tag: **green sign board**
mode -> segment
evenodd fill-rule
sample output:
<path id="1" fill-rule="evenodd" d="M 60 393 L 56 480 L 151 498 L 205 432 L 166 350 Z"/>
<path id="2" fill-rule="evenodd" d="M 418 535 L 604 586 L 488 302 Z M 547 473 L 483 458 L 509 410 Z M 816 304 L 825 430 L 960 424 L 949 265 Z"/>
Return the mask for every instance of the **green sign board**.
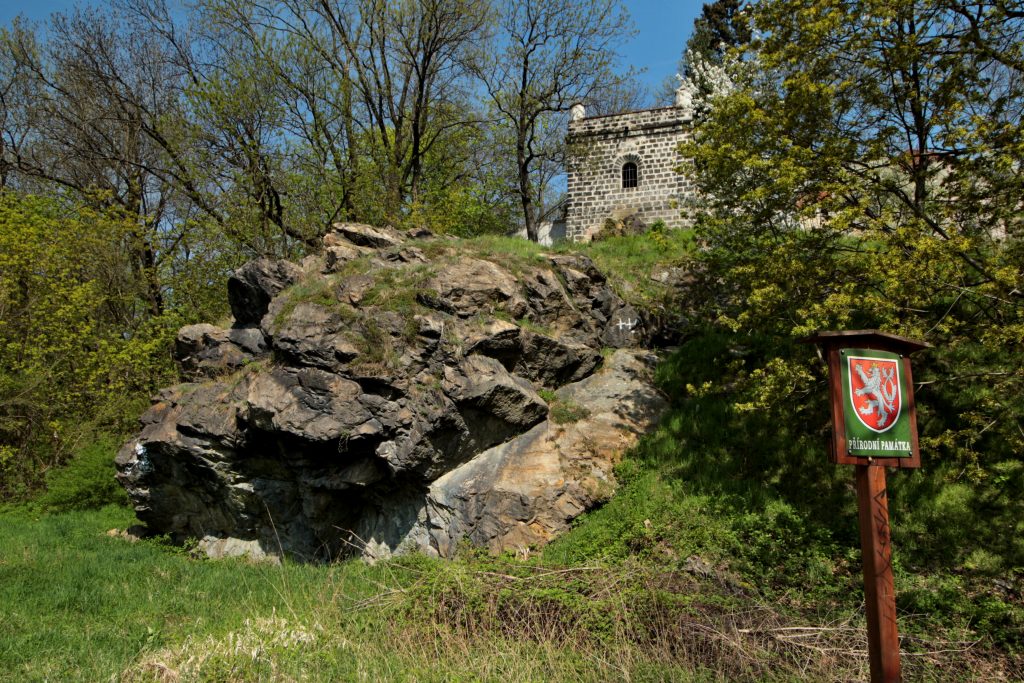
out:
<path id="1" fill-rule="evenodd" d="M 910 457 L 912 453 L 909 394 L 902 357 L 895 353 L 870 349 L 845 348 L 840 351 L 840 371 L 844 408 L 843 412 L 847 449 L 850 456 L 885 457 Z"/>

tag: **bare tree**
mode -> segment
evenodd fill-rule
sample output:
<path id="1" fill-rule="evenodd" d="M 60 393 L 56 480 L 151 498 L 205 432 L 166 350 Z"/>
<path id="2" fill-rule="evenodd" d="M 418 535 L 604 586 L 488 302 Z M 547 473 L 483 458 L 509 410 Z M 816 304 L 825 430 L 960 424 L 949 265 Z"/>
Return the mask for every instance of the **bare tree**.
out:
<path id="1" fill-rule="evenodd" d="M 464 92 L 468 51 L 481 34 L 487 18 L 486 5 L 479 0 L 358 0 L 343 14 L 332 12 L 326 1 L 320 5 L 343 43 L 352 71 L 352 80 L 369 123 L 363 130 L 381 156 L 382 179 L 387 194 L 386 213 L 395 216 L 406 198 L 418 199 L 426 155 L 452 130 L 475 123 L 476 117 L 471 114 L 460 116 L 455 113 L 466 109 L 460 99 Z"/>
<path id="2" fill-rule="evenodd" d="M 157 274 L 161 238 L 174 238 L 159 233 L 177 189 L 166 182 L 168 170 L 162 163 L 159 141 L 164 118 L 175 108 L 166 62 L 157 56 L 157 48 L 142 37 L 122 35 L 108 16 L 75 13 L 54 15 L 49 30 L 62 38 L 39 44 L 33 32 L 20 23 L 3 35 L 3 47 L 24 91 L 13 112 L 9 112 L 4 124 L 3 167 L 21 188 L 69 192 L 100 206 L 115 206 L 136 220 L 137 228 L 128 245 L 134 267 L 146 282 L 149 310 L 156 315 L 163 309 L 163 294 Z"/>
<path id="3" fill-rule="evenodd" d="M 577 102 L 602 101 L 602 95 L 621 90 L 632 72 L 621 68 L 616 50 L 632 33 L 632 24 L 624 8 L 615 0 L 588 0 L 582 3 L 563 0 L 506 0 L 502 8 L 498 41 L 504 48 L 482 58 L 476 68 L 498 119 L 506 130 L 516 162 L 516 184 L 527 234 L 535 242 L 538 237 L 538 223 L 544 212 L 543 195 L 552 175 L 552 166 L 561 166 L 564 156 L 564 120 L 569 108 Z"/>
<path id="4" fill-rule="evenodd" d="M 324 0 L 284 0 L 259 4 L 246 0 L 210 0 L 202 7 L 212 23 L 219 23 L 229 32 L 242 38 L 249 59 L 273 77 L 267 92 L 285 108 L 282 126 L 293 142 L 290 161 L 317 176 L 316 168 L 332 170 L 327 184 L 337 190 L 328 216 L 344 215 L 370 220 L 396 220 L 408 202 L 420 198 L 425 159 L 438 144 L 459 129 L 477 123 L 467 102 L 466 56 L 487 19 L 486 3 L 479 0 L 350 0 L 339 2 Z M 373 175 L 378 185 L 369 189 L 367 175 Z M 372 202 L 360 201 L 358 195 L 372 195 Z"/>

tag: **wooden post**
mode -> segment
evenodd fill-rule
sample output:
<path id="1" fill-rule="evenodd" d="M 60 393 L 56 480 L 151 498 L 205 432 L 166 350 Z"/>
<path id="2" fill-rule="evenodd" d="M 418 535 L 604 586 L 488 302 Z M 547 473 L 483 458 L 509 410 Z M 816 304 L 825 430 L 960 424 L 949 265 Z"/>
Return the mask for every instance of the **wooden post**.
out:
<path id="1" fill-rule="evenodd" d="M 901 679 L 900 648 L 897 626 L 886 483 L 884 466 L 872 465 L 857 465 L 856 470 L 859 515 L 871 679 L 871 683 L 899 683 Z"/>
<path id="2" fill-rule="evenodd" d="M 885 466 L 912 470 L 921 466 L 909 354 L 931 346 L 927 343 L 875 330 L 822 331 L 800 341 L 822 345 L 829 369 L 832 416 L 832 435 L 829 452 L 834 463 L 855 465 L 862 554 L 871 683 L 899 683 L 901 679 L 900 654 L 896 615 L 892 555 L 885 474 Z M 889 388 L 882 388 L 877 381 L 879 376 L 887 378 Z"/>

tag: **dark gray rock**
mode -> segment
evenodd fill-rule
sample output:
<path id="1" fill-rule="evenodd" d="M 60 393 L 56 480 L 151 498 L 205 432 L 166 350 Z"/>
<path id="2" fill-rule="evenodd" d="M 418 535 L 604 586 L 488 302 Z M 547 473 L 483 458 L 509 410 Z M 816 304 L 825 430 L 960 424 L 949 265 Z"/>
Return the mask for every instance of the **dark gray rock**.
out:
<path id="1" fill-rule="evenodd" d="M 121 450 L 115 461 L 119 471 L 118 478 L 126 488 L 134 504 L 137 516 L 152 530 L 182 539 L 190 537 L 202 538 L 209 529 L 230 530 L 236 537 L 251 534 L 256 527 L 246 513 L 247 505 L 238 505 L 237 492 L 238 475 L 229 467 L 239 439 L 237 414 L 245 389 L 244 384 L 213 383 L 207 386 L 183 385 L 166 394 L 143 416 L 144 430 Z M 197 408 L 202 405 L 213 406 L 209 412 Z"/>
<path id="2" fill-rule="evenodd" d="M 287 261 L 262 258 L 246 264 L 234 272 L 228 281 L 228 297 L 233 316 L 239 325 L 259 323 L 267 311 L 271 300 L 284 289 L 298 280 L 302 273 L 301 267 Z"/>
<path id="3" fill-rule="evenodd" d="M 475 355 L 464 358 L 459 367 L 460 374 L 453 374 L 452 384 L 446 391 L 465 414 L 471 411 L 474 418 L 485 421 L 478 430 L 487 436 L 486 441 L 500 442 L 509 436 L 523 431 L 544 418 L 547 413 L 547 405 L 536 392 L 529 382 L 508 373 L 497 360 Z"/>
<path id="4" fill-rule="evenodd" d="M 228 337 L 229 341 L 247 353 L 255 357 L 263 354 L 268 351 L 267 341 L 261 329 L 255 326 L 248 327 L 233 327 L 228 332 Z"/>
<path id="5" fill-rule="evenodd" d="M 617 348 L 635 347 L 645 339 L 646 332 L 643 320 L 638 311 L 632 305 L 622 304 L 609 317 L 601 337 L 602 343 L 607 346 Z"/>
<path id="6" fill-rule="evenodd" d="M 174 349 L 174 357 L 184 378 L 191 380 L 213 378 L 234 372 L 267 353 L 269 348 L 265 335 L 258 327 L 237 327 L 226 330 L 207 324 L 198 324 L 185 327 L 178 332 Z"/>
<path id="7" fill-rule="evenodd" d="M 336 246 L 339 238 L 346 240 L 356 246 L 374 249 L 381 249 L 398 246 L 403 243 L 403 237 L 399 232 L 391 228 L 377 228 L 369 225 L 356 223 L 337 223 L 332 226 L 332 232 L 325 237 L 325 243 L 328 247 Z"/>
<path id="8" fill-rule="evenodd" d="M 551 386 L 558 386 L 567 382 L 577 381 L 589 375 L 601 364 L 602 356 L 599 350 L 583 344 L 570 341 L 566 341 L 540 334 L 527 332 L 522 335 L 521 355 L 517 359 L 512 369 L 517 374 L 544 385 Z"/>
<path id="9" fill-rule="evenodd" d="M 338 370 L 358 357 L 360 352 L 346 333 L 351 321 L 336 310 L 330 310 L 318 304 L 304 302 L 295 305 L 290 312 L 278 312 L 273 305 L 265 320 L 264 324 L 273 340 L 272 345 L 276 352 L 291 363 L 297 365 L 318 367 L 329 370 Z"/>
<path id="10" fill-rule="evenodd" d="M 526 290 L 527 299 L 535 321 L 544 324 L 550 324 L 561 321 L 579 318 L 580 314 L 566 293 L 558 279 L 557 275 L 550 271 L 539 269 L 523 277 L 523 284 Z"/>
<path id="11" fill-rule="evenodd" d="M 415 247 L 404 247 L 406 248 L 397 249 L 386 252 L 382 255 L 385 261 L 396 263 L 427 263 L 428 260 L 422 251 Z"/>
<path id="12" fill-rule="evenodd" d="M 416 240 L 422 240 L 434 237 L 434 233 L 426 228 L 421 227 L 417 228 L 412 228 L 406 231 L 406 236 L 411 239 Z"/>
<path id="13" fill-rule="evenodd" d="M 185 327 L 180 330 L 175 341 L 174 357 L 184 378 L 192 380 L 215 377 L 235 371 L 242 367 L 267 351 L 266 341 L 259 329 L 250 328 L 226 330 L 207 324 L 199 324 Z"/>
<path id="14" fill-rule="evenodd" d="M 246 400 L 245 421 L 251 427 L 258 430 L 289 435 L 304 442 L 337 444 L 351 435 L 354 430 L 370 420 L 373 415 L 357 401 L 362 392 L 360 384 L 316 368 L 304 368 L 297 370 L 274 368 L 270 372 L 259 374 L 250 385 Z"/>
<path id="15" fill-rule="evenodd" d="M 496 359 L 504 365 L 507 369 L 511 369 L 522 353 L 521 329 L 515 324 L 502 320 L 495 319 L 487 322 L 478 329 L 467 329 L 462 331 L 462 335 L 465 340 L 465 355 L 479 354 Z"/>
<path id="16" fill-rule="evenodd" d="M 472 258 L 464 258 L 454 263 L 444 265 L 427 286 L 458 315 L 464 317 L 480 314 L 489 315 L 501 310 L 515 319 L 525 315 L 529 309 L 514 275 L 493 262 Z"/>
<path id="17" fill-rule="evenodd" d="M 605 277 L 590 258 L 581 254 L 567 254 L 565 255 L 554 255 L 548 258 L 565 282 L 567 287 L 573 296 L 585 296 L 592 286 L 606 283 Z"/>

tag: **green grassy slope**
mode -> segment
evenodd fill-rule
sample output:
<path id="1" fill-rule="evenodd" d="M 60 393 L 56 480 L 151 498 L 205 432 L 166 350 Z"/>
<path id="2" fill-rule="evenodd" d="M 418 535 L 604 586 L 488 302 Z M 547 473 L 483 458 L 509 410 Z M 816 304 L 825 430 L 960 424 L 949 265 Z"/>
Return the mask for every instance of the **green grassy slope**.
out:
<path id="1" fill-rule="evenodd" d="M 852 680 L 866 674 L 855 572 L 842 552 L 831 560 L 820 542 L 787 563 L 763 557 L 772 543 L 750 545 L 753 526 L 762 534 L 795 533 L 802 525 L 776 505 L 748 513 L 752 517 L 786 519 L 774 526 L 758 526 L 673 479 L 671 473 L 631 459 L 621 470 L 627 482 L 620 495 L 543 553 L 529 558 L 489 558 L 467 550 L 451 563 L 415 556 L 370 566 L 356 560 L 329 566 L 256 565 L 241 561 L 201 561 L 157 541 L 129 542 L 106 531 L 132 523 L 130 511 L 120 508 L 35 516 L 20 512 L 3 514 L 0 546 L 0 680 L 172 680 L 607 681 L 612 680 L 721 681 Z M 938 614 L 901 615 L 908 680 L 1014 680 L 1015 660 L 959 619 Z"/>
<path id="2" fill-rule="evenodd" d="M 0 680 L 303 680 L 613 680 L 629 672 L 656 680 L 713 680 L 713 674 L 651 659 L 629 644 L 618 646 L 587 630 L 602 615 L 587 607 L 585 598 L 563 589 L 564 580 L 573 575 L 589 587 L 591 569 L 580 567 L 550 571 L 541 565 L 468 558 L 450 563 L 414 557 L 370 567 L 356 560 L 331 566 L 256 565 L 241 561 L 199 561 L 156 541 L 130 542 L 105 531 L 132 522 L 125 509 L 109 507 L 99 511 L 37 516 L 6 512 L 0 542 L 0 672 Z M 537 612 L 520 620 L 495 612 L 500 582 L 516 580 L 501 568 L 518 573 L 523 586 L 535 585 L 539 593 L 520 596 L 517 607 Z"/>
<path id="3" fill-rule="evenodd" d="M 721 380 L 742 358 L 757 354 L 757 339 L 740 340 L 697 331 L 661 364 L 658 381 L 673 401 L 665 420 L 616 468 L 621 488 L 607 505 L 582 517 L 571 532 L 530 556 L 487 557 L 466 547 L 454 562 L 412 556 L 370 566 L 356 560 L 322 567 L 200 560 L 159 541 L 132 542 L 106 532 L 133 524 L 132 512 L 122 507 L 47 513 L 24 509 L 0 511 L 0 681 L 52 680 L 211 681 L 294 680 L 440 681 L 734 681 L 865 680 L 867 670 L 852 470 L 828 464 L 820 434 L 737 405 Z M 955 491 L 924 471 L 890 475 L 896 578 L 906 681 L 1023 680 L 1022 607 L 1018 575 L 944 563 L 937 544 L 964 542 L 957 516 L 932 515 L 925 529 L 907 507 L 930 485 L 942 497 L 933 510 L 957 511 Z M 691 247 L 686 233 L 611 239 L 585 248 L 623 293 L 638 304 L 666 306 L 668 291 L 648 278 L 652 267 L 677 264 Z M 519 242 L 488 238 L 467 242 L 466 250 L 537 263 L 544 249 Z M 48 503 L 87 500 L 75 494 L 75 481 L 96 482 L 95 456 L 86 474 L 69 476 Z"/>

